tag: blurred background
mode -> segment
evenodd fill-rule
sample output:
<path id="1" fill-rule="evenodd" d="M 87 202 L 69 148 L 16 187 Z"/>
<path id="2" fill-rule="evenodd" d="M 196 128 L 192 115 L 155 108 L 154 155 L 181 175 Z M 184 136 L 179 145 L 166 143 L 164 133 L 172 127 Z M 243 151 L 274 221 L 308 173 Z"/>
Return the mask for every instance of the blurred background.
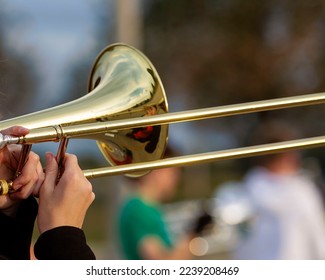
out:
<path id="1" fill-rule="evenodd" d="M 86 94 L 89 71 L 96 56 L 106 45 L 117 42 L 128 43 L 138 48 L 146 54 L 155 66 L 164 84 L 170 112 L 320 92 L 325 90 L 325 2 L 320 0 L 309 1 L 295 0 L 200 0 L 94 0 L 46 1 L 0 0 L 0 96 L 1 118 L 6 119 L 58 105 L 73 100 Z M 170 126 L 170 143 L 180 155 L 239 147 L 243 146 L 253 127 L 267 119 L 280 118 L 299 128 L 302 137 L 322 135 L 324 130 L 324 105 L 307 107 L 193 122 L 185 124 L 174 124 Z M 245 159 L 186 167 L 182 168 L 182 180 L 175 197 L 165 205 L 171 227 L 177 235 L 177 225 L 189 221 L 196 202 L 213 198 L 218 189 L 242 178 L 248 168 Z M 100 259 L 112 259 L 120 257 L 114 234 L 114 220 L 119 197 L 123 195 L 123 176 L 92 180 L 97 199 L 89 211 L 84 226 L 89 242 Z M 93 141 L 75 140 L 69 144 L 68 151 L 79 156 L 80 164 L 84 169 L 105 166 L 106 162 Z M 228 253 L 236 237 L 229 226 L 221 226 L 217 234 L 209 241 L 211 245 L 202 258 L 228 258 Z M 324 180 L 325 157 L 324 148 L 303 151 L 306 165 L 320 183 Z M 42 154 L 46 149 L 56 151 L 57 144 L 36 144 L 32 149 Z"/>

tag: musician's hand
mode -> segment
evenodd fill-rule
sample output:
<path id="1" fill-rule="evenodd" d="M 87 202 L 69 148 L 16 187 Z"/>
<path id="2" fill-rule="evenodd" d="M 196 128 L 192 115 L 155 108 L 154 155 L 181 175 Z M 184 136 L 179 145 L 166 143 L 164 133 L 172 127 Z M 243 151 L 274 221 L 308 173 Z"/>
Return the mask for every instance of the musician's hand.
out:
<path id="1" fill-rule="evenodd" d="M 0 196 L 0 211 L 10 216 L 14 216 L 17 208 L 21 200 L 27 198 L 31 195 L 38 196 L 39 188 L 44 179 L 44 175 L 38 154 L 30 152 L 26 162 L 21 172 L 21 175 L 14 179 L 15 171 L 17 169 L 21 146 L 17 145 L 9 145 L 0 150 L 0 179 L 13 180 L 13 188 L 16 192 L 6 195 Z M 0 132 L 5 135 L 22 136 L 26 135 L 30 130 L 19 126 L 15 126 L 2 131 Z"/>
<path id="2" fill-rule="evenodd" d="M 207 227 L 207 226 L 212 224 L 213 220 L 212 216 L 205 211 L 203 211 L 197 218 L 192 226 L 191 233 L 195 235 L 200 235 Z"/>
<path id="3" fill-rule="evenodd" d="M 88 180 L 84 176 L 78 164 L 76 156 L 72 155 L 66 154 L 64 162 L 64 171 L 58 183 L 57 184 L 58 165 L 54 157 L 51 153 L 46 153 L 46 164 L 45 179 L 39 194 L 39 202 L 38 225 L 40 233 L 42 233 L 53 228 L 61 226 L 72 226 L 81 228 L 88 208 L 96 197 L 92 191 L 92 186 Z"/>

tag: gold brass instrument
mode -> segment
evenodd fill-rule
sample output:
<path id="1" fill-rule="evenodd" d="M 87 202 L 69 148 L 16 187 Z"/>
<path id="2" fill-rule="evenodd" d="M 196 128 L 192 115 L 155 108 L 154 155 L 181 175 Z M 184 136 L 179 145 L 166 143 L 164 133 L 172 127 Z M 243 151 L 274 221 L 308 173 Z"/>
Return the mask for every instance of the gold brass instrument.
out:
<path id="1" fill-rule="evenodd" d="M 89 93 L 78 99 L 59 106 L 0 122 L 0 130 L 16 125 L 24 126 L 30 130 L 29 137 L 18 138 L 6 135 L 0 135 L 0 149 L 8 144 L 17 143 L 24 144 L 22 149 L 30 149 L 30 145 L 41 142 L 52 141 L 61 141 L 57 157 L 58 163 L 63 159 L 68 139 L 72 137 L 65 129 L 84 124 L 93 124 L 116 120 L 166 113 L 168 108 L 164 90 L 158 74 L 151 62 L 139 51 L 132 47 L 122 44 L 113 44 L 104 49 L 97 57 L 91 71 L 88 86 Z M 165 150 L 168 133 L 168 125 L 149 125 L 145 127 L 120 130 L 109 130 L 88 134 L 86 138 L 96 140 L 99 147 L 104 156 L 111 165 L 116 165 L 147 161 L 161 158 Z M 0 194 L 8 191 L 9 186 L 0 182 Z M 19 160 L 21 168 L 28 153 L 24 153 Z M 148 171 L 129 174 L 131 176 L 139 176 L 144 174 Z M 73 137 L 82 138 L 83 135 L 79 135 L 73 128 Z"/>
<path id="2" fill-rule="evenodd" d="M 24 162 L 32 144 L 50 141 L 61 141 L 57 157 L 59 162 L 63 155 L 69 138 L 83 138 L 96 140 L 101 151 L 111 166 L 83 171 L 86 177 L 91 178 L 112 175 L 126 174 L 130 176 L 140 176 L 153 169 L 194 164 L 266 154 L 296 149 L 303 149 L 321 146 L 325 145 L 325 136 L 314 137 L 284 142 L 190 155 L 172 158 L 162 159 L 167 144 L 168 134 L 168 125 L 172 123 L 183 122 L 272 110 L 325 103 L 325 93 L 320 93 L 239 104 L 215 107 L 172 113 L 168 113 L 168 107 L 164 89 L 157 72 L 146 56 L 134 48 L 123 44 L 113 44 L 104 49 L 98 56 L 91 71 L 89 82 L 89 93 L 79 99 L 45 110 L 0 122 L 0 130 L 16 125 L 24 126 L 30 129 L 30 133 L 23 137 L 0 135 L 0 148 L 10 144 L 23 144 L 24 154 L 19 161 Z M 0 194 L 11 187 L 0 180 Z"/>

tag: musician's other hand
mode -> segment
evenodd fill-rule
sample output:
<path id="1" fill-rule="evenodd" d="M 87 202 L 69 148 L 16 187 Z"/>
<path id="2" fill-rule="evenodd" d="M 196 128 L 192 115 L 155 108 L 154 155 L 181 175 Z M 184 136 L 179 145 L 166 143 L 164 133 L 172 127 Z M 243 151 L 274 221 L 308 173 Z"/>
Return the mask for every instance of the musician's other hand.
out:
<path id="1" fill-rule="evenodd" d="M 58 165 L 52 153 L 46 153 L 46 162 L 45 179 L 41 187 L 39 195 L 39 204 L 38 223 L 40 234 L 50 229 L 61 226 L 72 226 L 81 228 L 87 211 L 95 197 L 93 192 L 91 183 L 86 179 L 78 164 L 77 157 L 74 155 L 66 154 L 64 161 L 64 172 L 57 183 L 58 169 Z"/>
<path id="2" fill-rule="evenodd" d="M 0 179 L 13 180 L 13 185 L 14 193 L 0 196 L 0 211 L 10 216 L 14 216 L 17 208 L 21 200 L 28 198 L 31 195 L 37 196 L 41 185 L 44 179 L 44 175 L 40 161 L 40 159 L 38 155 L 32 152 L 29 153 L 26 163 L 21 171 L 21 175 L 16 178 L 14 178 L 18 166 L 18 162 L 21 147 L 18 145 L 9 145 L 0 150 Z M 0 132 L 5 135 L 22 136 L 28 134 L 29 130 L 19 126 L 13 126 Z"/>

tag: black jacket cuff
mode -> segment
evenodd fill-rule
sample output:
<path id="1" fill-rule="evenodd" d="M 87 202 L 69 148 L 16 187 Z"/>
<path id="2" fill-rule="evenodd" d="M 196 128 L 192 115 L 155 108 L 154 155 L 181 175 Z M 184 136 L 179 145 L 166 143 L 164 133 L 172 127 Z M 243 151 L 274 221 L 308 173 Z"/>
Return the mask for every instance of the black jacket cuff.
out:
<path id="1" fill-rule="evenodd" d="M 34 250 L 35 255 L 37 259 L 50 260 L 92 260 L 96 259 L 94 254 L 90 247 L 87 245 L 86 238 L 84 232 L 80 229 L 75 227 L 69 226 L 62 226 L 47 231 L 40 235 L 35 245 Z"/>

